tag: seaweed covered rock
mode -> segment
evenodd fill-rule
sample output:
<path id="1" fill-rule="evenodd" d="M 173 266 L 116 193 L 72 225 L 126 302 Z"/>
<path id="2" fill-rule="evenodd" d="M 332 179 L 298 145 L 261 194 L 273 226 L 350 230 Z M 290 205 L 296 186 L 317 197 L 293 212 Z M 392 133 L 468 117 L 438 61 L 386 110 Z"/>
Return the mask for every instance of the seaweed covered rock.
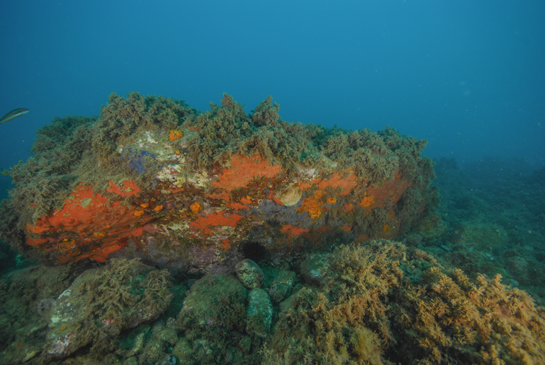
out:
<path id="1" fill-rule="evenodd" d="M 42 309 L 49 326 L 30 326 L 18 330 L 17 339 L 1 354 L 5 364 L 74 363 L 112 363 L 137 364 L 156 363 L 208 364 L 219 363 L 238 364 L 345 364 L 349 363 L 368 364 L 540 364 L 545 362 L 545 309 L 537 306 L 526 292 L 503 285 L 499 275 L 491 279 L 479 274 L 472 281 L 459 269 L 442 266 L 434 257 L 424 251 L 388 240 L 374 240 L 364 244 L 341 245 L 331 251 L 308 254 L 307 263 L 275 270 L 262 264 L 266 276 L 265 287 L 271 292 L 275 283 L 291 283 L 291 294 L 277 305 L 272 305 L 264 288 L 245 289 L 234 273 L 206 275 L 193 284 L 176 319 L 162 317 L 156 321 L 143 323 L 133 329 L 127 328 L 143 319 L 155 318 L 166 304 L 162 300 L 171 296 L 164 292 L 168 275 L 135 261 L 112 261 L 101 270 L 93 269 L 81 275 L 55 303 L 43 304 Z M 314 260 L 328 263 L 320 279 L 307 281 L 303 276 L 304 267 Z M 146 288 L 161 288 L 146 300 Z M 58 270 L 80 265 L 63 265 L 51 269 Z M 111 321 L 110 314 L 117 315 L 118 320 Z M 87 345 L 74 349 L 87 340 Z"/>
<path id="2" fill-rule="evenodd" d="M 394 363 L 413 364 L 468 363 L 536 364 L 545 362 L 545 309 L 535 305 L 531 297 L 525 292 L 504 286 L 499 275 L 492 279 L 480 275 L 475 282 L 468 279 L 461 270 L 444 268 L 430 255 L 420 250 L 406 247 L 399 243 L 380 240 L 364 245 L 339 247 L 332 253 L 323 255 L 330 264 L 318 286 L 314 284 L 302 288 L 285 301 L 273 330 L 263 349 L 265 364 L 343 363 L 390 364 Z"/>
<path id="3" fill-rule="evenodd" d="M 178 328 L 183 332 L 183 338 L 178 342 L 173 351 L 183 364 L 219 363 L 222 359 L 241 360 L 249 350 L 248 346 L 252 343 L 252 339 L 246 332 L 247 313 L 246 304 L 248 291 L 233 274 L 211 274 L 203 277 L 193 284 L 184 302 L 183 307 L 178 316 Z"/>
<path id="4" fill-rule="evenodd" d="M 330 264 L 328 260 L 326 255 L 319 253 L 309 255 L 301 264 L 301 275 L 307 284 L 314 285 L 323 285 L 328 278 L 327 274 L 329 269 Z"/>
<path id="5" fill-rule="evenodd" d="M 374 240 L 365 245 L 356 244 L 339 246 L 331 252 L 309 255 L 308 261 L 328 262 L 327 269 L 322 272 L 320 280 L 304 281 L 305 263 L 292 275 L 279 271 L 272 280 L 269 291 L 275 282 L 283 282 L 287 278 L 300 281 L 293 293 L 278 306 L 272 306 L 266 291 L 260 288 L 246 290 L 233 274 L 208 275 L 195 283 L 178 318 L 179 340 L 172 353 L 183 363 L 282 364 L 326 363 L 398 364 L 485 363 L 523 364 L 542 363 L 545 359 L 545 309 L 536 306 L 528 293 L 502 285 L 499 276 L 489 279 L 481 275 L 475 281 L 468 279 L 460 269 L 442 267 L 434 257 L 418 249 L 407 247 L 400 243 L 384 240 Z"/>
<path id="6" fill-rule="evenodd" d="M 289 296 L 294 285 L 296 281 L 296 273 L 292 271 L 288 271 L 282 270 L 270 285 L 269 294 L 272 300 L 277 303 L 281 302 Z"/>
<path id="7" fill-rule="evenodd" d="M 169 275 L 167 271 L 159 271 L 141 263 L 137 258 L 133 260 L 113 260 L 104 268 L 88 270 L 79 276 L 69 288 L 64 291 L 54 303 L 50 312 L 48 332 L 44 355 L 55 358 L 62 358 L 68 356 L 84 346 L 90 345 L 90 352 L 100 356 L 102 351 L 115 349 L 115 340 L 122 330 L 135 327 L 142 323 L 154 320 L 168 307 L 172 296 L 169 292 Z"/>
<path id="8" fill-rule="evenodd" d="M 375 238 L 397 238 L 432 210 L 437 195 L 429 184 L 434 175 L 431 160 L 420 155 L 427 142 L 401 135 L 391 128 L 375 133 L 366 129 L 351 131 L 285 122 L 278 116 L 279 107 L 269 96 L 250 115 L 226 93 L 219 105 L 212 104 L 211 111 L 198 113 L 182 101 L 133 93 L 126 99 L 113 94 L 98 118 L 58 118 L 40 131 L 33 151 L 36 155 L 10 170 L 16 186 L 11 193 L 10 206 L 16 219 L 0 219 L 5 224 L 0 229 L 16 248 L 26 241 L 27 254 L 43 260 L 64 263 L 86 259 L 102 262 L 112 255 L 119 258 L 140 257 L 161 267 L 184 271 L 229 272 L 241 258 L 236 256 L 245 242 L 254 242 L 265 248 L 268 255 L 282 255 L 296 247 L 300 250 L 311 250 L 338 242 L 366 241 Z"/>
<path id="9" fill-rule="evenodd" d="M 45 344 L 44 339 L 48 324 L 48 319 L 55 300 L 74 280 L 83 270 L 79 265 L 70 264 L 61 266 L 49 267 L 39 265 L 11 272 L 0 279 L 0 347 L 2 363 L 9 364 L 20 364 L 40 355 Z"/>
<path id="10" fill-rule="evenodd" d="M 175 328 L 175 319 L 171 317 L 165 326 L 160 320 L 154 325 L 151 331 L 145 331 L 139 334 L 135 340 L 134 347 L 124 356 L 126 359 L 124 363 L 128 364 L 132 363 L 137 364 L 155 364 L 174 365 L 178 364 L 176 357 L 169 353 L 179 340 Z M 144 340 L 147 336 L 147 341 Z"/>
<path id="11" fill-rule="evenodd" d="M 248 334 L 258 336 L 264 338 L 269 334 L 273 313 L 273 308 L 269 294 L 263 289 L 255 288 L 250 291 L 248 297 L 248 314 L 246 330 Z"/>

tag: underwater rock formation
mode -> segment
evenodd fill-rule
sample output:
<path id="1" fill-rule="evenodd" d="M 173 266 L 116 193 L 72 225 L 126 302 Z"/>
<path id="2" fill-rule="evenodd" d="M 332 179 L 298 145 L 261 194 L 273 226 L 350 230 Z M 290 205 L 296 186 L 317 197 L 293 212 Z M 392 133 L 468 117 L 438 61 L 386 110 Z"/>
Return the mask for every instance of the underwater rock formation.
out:
<path id="1" fill-rule="evenodd" d="M 290 295 L 296 279 L 296 274 L 292 271 L 281 271 L 279 274 L 271 284 L 269 291 L 269 294 L 272 300 L 276 303 L 280 303 Z"/>
<path id="2" fill-rule="evenodd" d="M 387 240 L 373 240 L 363 245 L 356 243 L 306 255 L 302 260 L 280 269 L 262 264 L 265 275 L 263 288 L 246 289 L 234 273 L 208 274 L 193 283 L 189 291 L 181 290 L 177 300 L 170 300 L 180 288 L 169 287 L 169 273 L 150 268 L 136 260 L 112 260 L 101 268 L 87 270 L 72 283 L 64 282 L 64 292 L 41 318 L 47 322 L 29 323 L 23 329 L 8 321 L 3 311 L 17 300 L 22 303 L 44 288 L 27 286 L 27 296 L 13 297 L 12 291 L 20 292 L 17 284 L 34 282 L 36 275 L 50 272 L 66 277 L 68 267 L 81 267 L 73 264 L 22 271 L 8 288 L 9 279 L 0 279 L 0 318 L 13 329 L 10 337 L 3 337 L 9 343 L 0 344 L 2 364 L 80 363 L 85 364 L 272 364 L 486 364 L 541 364 L 545 362 L 545 309 L 537 306 L 526 292 L 502 284 L 501 277 L 469 279 L 462 270 L 443 266 L 433 256 L 419 249 Z M 275 283 L 291 284 L 291 294 L 278 303 L 271 303 L 266 290 L 272 291 Z M 308 276 L 308 268 L 321 268 L 319 276 Z"/>
<path id="3" fill-rule="evenodd" d="M 34 156 L 10 170 L 16 186 L 0 210 L 1 220 L 0 237 L 28 255 L 46 262 L 68 263 L 85 259 L 103 262 L 110 256 L 120 258 L 140 257 L 147 263 L 170 269 L 206 272 L 228 272 L 241 258 L 236 256 L 244 242 L 254 242 L 264 247 L 272 255 L 281 255 L 293 249 L 313 249 L 333 243 L 399 237 L 433 208 L 437 193 L 428 185 L 433 177 L 432 161 L 420 155 L 427 142 L 401 135 L 391 128 L 375 133 L 365 129 L 353 131 L 284 122 L 278 114 L 279 106 L 269 97 L 248 114 L 228 95 L 224 95 L 220 106 L 212 104 L 211 111 L 199 113 L 181 101 L 133 93 L 126 99 L 112 94 L 99 119 L 71 117 L 57 120 L 40 130 L 32 151 Z"/>
<path id="4" fill-rule="evenodd" d="M 177 328 L 185 335 L 174 347 L 173 352 L 183 364 L 215 363 L 221 358 L 228 358 L 235 348 L 241 347 L 247 349 L 246 355 L 251 344 L 251 339 L 246 333 L 247 312 L 246 303 L 248 291 L 233 274 L 209 274 L 200 279 L 193 284 L 184 302 L 177 319 Z"/>
<path id="5" fill-rule="evenodd" d="M 253 335 L 265 338 L 269 334 L 273 313 L 272 303 L 268 293 L 264 289 L 254 288 L 248 293 L 248 315 L 246 331 L 249 335 Z"/>
<path id="6" fill-rule="evenodd" d="M 84 352 L 94 358 L 101 358 L 117 348 L 120 333 L 156 320 L 168 307 L 172 298 L 169 272 L 165 270 L 160 271 L 143 264 L 137 259 L 131 260 L 111 260 L 106 266 L 87 270 L 76 277 L 77 271 L 71 272 L 75 265 L 65 265 L 49 268 L 42 266 L 14 272 L 12 276 L 0 281 L 0 321 L 5 327 L 0 330 L 1 345 L 0 362 L 4 364 L 37 363 L 53 363 L 74 355 L 85 348 Z M 10 289 L 6 290 L 5 284 L 14 281 Z M 37 300 L 34 306 L 29 305 L 28 300 Z M 7 314 L 11 315 L 12 319 L 8 321 Z"/>
<path id="7" fill-rule="evenodd" d="M 124 330 L 135 327 L 142 323 L 154 320 L 168 307 L 172 296 L 169 291 L 169 275 L 167 271 L 158 271 L 135 260 L 112 260 L 106 268 L 88 270 L 78 277 L 71 286 L 62 293 L 52 306 L 48 326 L 46 350 L 47 356 L 58 358 L 66 357 L 82 347 L 91 344 L 94 352 L 116 345 L 112 341 Z"/>

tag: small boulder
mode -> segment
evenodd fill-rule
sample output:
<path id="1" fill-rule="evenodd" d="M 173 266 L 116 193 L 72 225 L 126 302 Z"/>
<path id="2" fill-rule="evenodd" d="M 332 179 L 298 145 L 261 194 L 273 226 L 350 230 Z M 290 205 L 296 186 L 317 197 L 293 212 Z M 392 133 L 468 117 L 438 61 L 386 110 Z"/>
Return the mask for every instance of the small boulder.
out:
<path id="1" fill-rule="evenodd" d="M 264 276 L 263 272 L 259 266 L 253 261 L 249 259 L 246 259 L 241 261 L 236 265 L 235 270 L 237 276 L 243 285 L 248 289 L 260 288 L 264 281 Z"/>
<path id="2" fill-rule="evenodd" d="M 313 285 L 319 285 L 321 286 L 325 284 L 326 276 L 330 265 L 328 260 L 327 255 L 321 254 L 311 254 L 301 265 L 301 273 L 306 283 Z"/>
<path id="3" fill-rule="evenodd" d="M 291 271 L 281 271 L 275 280 L 270 284 L 269 294 L 272 300 L 276 303 L 280 303 L 290 295 L 291 291 L 296 279 L 296 274 Z"/>
<path id="4" fill-rule="evenodd" d="M 255 335 L 263 338 L 267 336 L 269 332 L 271 324 L 273 312 L 272 304 L 268 293 L 264 289 L 256 288 L 250 291 L 249 294 L 248 314 L 247 321 L 246 332 L 251 335 Z"/>

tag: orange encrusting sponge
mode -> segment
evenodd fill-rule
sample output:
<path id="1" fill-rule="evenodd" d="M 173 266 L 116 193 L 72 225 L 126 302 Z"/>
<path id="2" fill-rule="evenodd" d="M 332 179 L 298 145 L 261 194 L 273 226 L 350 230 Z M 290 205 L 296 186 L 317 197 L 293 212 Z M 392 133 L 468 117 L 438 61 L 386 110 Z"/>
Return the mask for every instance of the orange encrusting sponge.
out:
<path id="1" fill-rule="evenodd" d="M 220 182 L 212 182 L 212 185 L 217 188 L 221 188 L 229 191 L 246 186 L 255 178 L 260 176 L 268 178 L 271 178 L 278 174 L 282 169 L 282 165 L 272 165 L 258 154 L 251 157 L 247 157 L 239 154 L 232 157 L 230 169 L 223 169 L 222 173 L 219 176 Z"/>
<path id="2" fill-rule="evenodd" d="M 179 130 L 171 130 L 169 134 L 169 140 L 172 141 L 180 139 L 183 135 L 183 132 Z"/>
<path id="3" fill-rule="evenodd" d="M 323 194 L 323 190 L 316 190 L 314 194 L 304 199 L 302 203 L 302 206 L 298 208 L 298 211 L 303 212 L 307 212 L 309 216 L 313 219 L 321 217 L 322 211 L 322 205 L 324 204 L 321 200 Z"/>
<path id="4" fill-rule="evenodd" d="M 327 186 L 336 189 L 340 187 L 341 189 L 340 195 L 345 196 L 349 194 L 358 184 L 357 178 L 351 170 L 350 173 L 346 178 L 342 178 L 340 174 L 336 173 L 332 174 L 329 179 L 320 179 L 314 178 L 312 181 L 304 183 L 299 181 L 300 188 L 304 191 L 316 183 L 318 189 L 322 190 L 326 190 Z"/>
<path id="5" fill-rule="evenodd" d="M 367 187 L 368 193 L 361 203 L 359 204 L 365 207 L 374 208 L 378 207 L 385 208 L 387 207 L 386 201 L 391 205 L 396 204 L 403 194 L 409 185 L 409 183 L 402 178 L 400 172 L 397 170 L 394 181 L 387 181 L 377 188 Z"/>
<path id="6" fill-rule="evenodd" d="M 59 251 L 58 260 L 62 263 L 79 260 L 86 258 L 102 262 L 113 252 L 127 244 L 128 238 L 142 235 L 142 227 L 154 217 L 150 216 L 134 214 L 142 209 L 122 205 L 119 201 L 109 202 L 107 198 L 93 192 L 93 188 L 81 185 L 74 189 L 73 193 L 67 198 L 61 210 L 55 212 L 49 216 L 42 216 L 35 225 L 27 224 L 27 232 L 38 237 L 26 240 L 29 245 L 40 247 L 46 251 Z M 122 190 L 110 181 L 113 192 L 125 197 L 128 192 Z M 141 190 L 129 181 L 124 181 L 125 188 L 130 187 L 135 195 Z"/>
<path id="7" fill-rule="evenodd" d="M 225 226 L 236 227 L 237 223 L 243 216 L 236 214 L 226 215 L 222 212 L 214 212 L 203 217 L 199 216 L 198 219 L 190 223 L 190 226 L 207 235 L 212 235 L 213 233 L 211 229 L 212 227 Z"/>
<path id="8" fill-rule="evenodd" d="M 116 185 L 112 180 L 109 180 L 109 182 L 110 188 L 107 188 L 106 191 L 117 194 L 118 195 L 123 197 L 134 196 L 138 196 L 138 195 L 141 191 L 141 189 L 135 185 L 134 181 L 125 180 L 119 185 L 121 186 Z"/>

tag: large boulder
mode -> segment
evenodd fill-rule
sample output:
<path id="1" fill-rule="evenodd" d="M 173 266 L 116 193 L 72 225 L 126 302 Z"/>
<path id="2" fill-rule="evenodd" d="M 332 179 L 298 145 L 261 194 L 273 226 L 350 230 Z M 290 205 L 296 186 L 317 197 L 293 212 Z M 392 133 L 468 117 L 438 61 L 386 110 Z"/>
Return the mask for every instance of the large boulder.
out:
<path id="1" fill-rule="evenodd" d="M 86 259 L 103 262 L 111 256 L 120 258 L 141 257 L 147 263 L 184 271 L 227 272 L 240 260 L 240 248 L 249 241 L 265 247 L 270 255 L 284 255 L 295 248 L 308 250 L 334 242 L 365 241 L 375 238 L 397 238 L 425 215 L 436 194 L 428 185 L 433 177 L 432 161 L 420 155 L 427 142 L 401 135 L 391 128 L 375 133 L 366 129 L 351 131 L 283 122 L 278 115 L 279 106 L 268 97 L 249 115 L 228 95 L 224 95 L 221 106 L 212 104 L 212 111 L 198 113 L 181 101 L 155 96 L 143 97 L 134 92 L 126 100 L 114 94 L 98 119 L 70 117 L 56 120 L 39 131 L 33 151 L 36 155 L 10 170 L 16 186 L 0 212 L 13 218 L 0 219 L 2 238 L 29 255 L 44 261 L 64 263 Z"/>

